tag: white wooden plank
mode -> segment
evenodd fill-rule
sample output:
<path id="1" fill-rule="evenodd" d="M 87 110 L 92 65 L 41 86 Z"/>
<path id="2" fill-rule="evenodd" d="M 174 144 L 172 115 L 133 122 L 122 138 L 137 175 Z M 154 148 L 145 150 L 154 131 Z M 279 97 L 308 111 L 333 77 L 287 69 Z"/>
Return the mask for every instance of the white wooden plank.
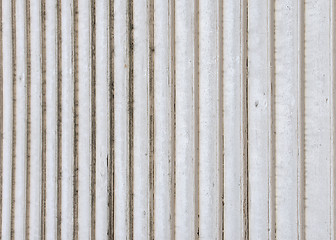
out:
<path id="1" fill-rule="evenodd" d="M 224 23 L 223 29 L 224 41 L 224 81 L 224 162 L 224 239 L 237 239 L 244 238 L 246 233 L 245 230 L 244 221 L 246 214 L 244 207 L 244 201 L 247 197 L 244 192 L 245 188 L 244 184 L 246 163 L 247 158 L 246 153 L 246 118 L 245 111 L 246 111 L 245 94 L 246 90 L 245 75 L 246 71 L 245 60 L 246 42 L 244 42 L 244 31 L 246 20 L 244 13 L 244 1 L 225 0 L 223 9 Z"/>
<path id="2" fill-rule="evenodd" d="M 108 78 L 108 22 L 108 13 L 107 0 L 103 1 L 96 1 L 96 239 L 107 239 L 108 207 L 107 205 L 108 201 L 107 196 L 107 167 L 109 143 L 108 136 L 109 131 L 108 100 L 109 83 Z"/>
<path id="3" fill-rule="evenodd" d="M 42 86 L 41 51 L 41 0 L 32 0 L 30 3 L 30 22 L 31 64 L 31 93 L 30 97 L 31 101 L 30 105 L 31 109 L 30 124 L 31 129 L 30 130 L 31 141 L 30 146 L 30 183 L 29 190 L 30 188 L 29 210 L 30 214 L 29 223 L 29 239 L 41 239 L 41 225 L 36 223 L 41 223 L 41 208 L 42 170 Z"/>
<path id="4" fill-rule="evenodd" d="M 57 10 L 57 4 L 55 0 L 46 0 L 46 80 L 46 135 L 46 187 L 46 239 L 55 239 L 57 234 L 57 160 L 58 156 L 57 141 L 57 87 L 57 51 L 56 47 L 57 31 L 57 22 L 56 18 Z"/>
<path id="5" fill-rule="evenodd" d="M 133 121 L 134 141 L 134 162 L 133 166 L 134 170 L 133 182 L 134 190 L 134 206 L 133 211 L 134 217 L 133 230 L 134 237 L 141 239 L 148 239 L 150 235 L 150 209 L 149 164 L 150 160 L 149 155 L 149 102 L 149 39 L 149 1 L 145 0 L 133 1 L 134 41 L 134 66 L 133 64 L 134 70 L 134 117 Z"/>
<path id="6" fill-rule="evenodd" d="M 275 56 L 276 66 L 275 70 L 276 78 L 275 96 L 276 106 L 276 184 L 276 188 L 277 196 L 276 201 L 277 211 L 276 216 L 277 238 L 282 239 L 298 239 L 299 206 L 301 200 L 299 191 L 299 174 L 300 159 L 299 150 L 300 145 L 299 128 L 299 124 L 300 110 L 299 106 L 300 98 L 300 92 L 299 63 L 298 65 L 299 54 L 298 50 L 299 44 L 299 1 L 283 1 L 281 2 L 276 2 L 275 9 Z"/>
<path id="7" fill-rule="evenodd" d="M 195 105 L 197 94 L 197 76 L 195 75 L 197 66 L 195 63 L 195 51 L 196 47 L 195 38 L 195 2 L 190 0 L 175 1 L 175 40 L 176 78 L 176 174 L 175 225 L 176 239 L 192 239 L 196 237 L 198 221 L 196 217 L 198 208 L 197 203 L 197 188 L 195 176 L 197 169 L 197 160 L 195 135 L 197 126 L 196 115 L 197 107 Z"/>
<path id="8" fill-rule="evenodd" d="M 26 6 L 23 0 L 20 1 L 16 1 L 15 5 L 15 26 L 16 36 L 15 40 L 16 54 L 16 74 L 15 72 L 16 80 L 16 96 L 13 96 L 16 102 L 15 135 L 16 133 L 15 150 L 15 181 L 14 185 L 15 197 L 14 213 L 15 215 L 13 225 L 15 239 L 25 239 L 26 209 L 26 164 L 27 144 L 26 140 L 27 134 L 27 119 L 26 115 L 27 111 L 27 100 L 26 89 L 27 85 L 26 58 L 26 21 L 25 16 Z"/>
<path id="9" fill-rule="evenodd" d="M 273 13 L 271 1 L 263 0 L 253 0 L 248 2 L 248 95 L 248 160 L 249 202 L 249 235 L 250 239 L 264 239 L 273 238 L 274 230 L 274 212 L 275 208 L 273 200 L 274 183 L 272 174 L 274 169 L 273 162 L 273 152 L 272 123 L 273 113 L 271 84 L 274 79 L 271 73 L 272 63 L 271 57 L 274 53 L 271 44 L 273 40 L 271 36 L 273 34 L 271 17 Z"/>
<path id="10" fill-rule="evenodd" d="M 305 123 L 306 135 L 305 140 L 306 160 L 305 164 L 306 176 L 306 239 L 332 239 L 333 235 L 331 223 L 332 205 L 332 198 L 331 185 L 333 180 L 331 176 L 333 159 L 331 154 L 334 147 L 331 145 L 332 129 L 332 118 L 331 113 L 332 103 L 332 74 L 331 43 L 330 39 L 331 35 L 330 17 L 331 1 L 323 0 L 325 1 L 306 1 L 305 8 L 305 109 Z"/>
<path id="11" fill-rule="evenodd" d="M 155 218 L 155 239 L 172 239 L 174 228 L 174 218 L 173 214 L 174 208 L 174 187 L 173 183 L 174 173 L 174 164 L 175 156 L 173 148 L 175 147 L 174 138 L 174 112 L 174 106 L 172 102 L 174 101 L 174 65 L 172 56 L 174 49 L 174 43 L 172 39 L 172 34 L 174 34 L 174 19 L 172 2 L 166 1 L 155 1 L 154 10 L 154 38 L 155 54 L 154 73 L 155 81 L 154 85 L 155 93 L 154 91 L 155 133 L 154 141 L 155 175 L 155 210 L 154 214 Z"/>
<path id="12" fill-rule="evenodd" d="M 12 35 L 11 22 L 12 14 L 11 7 L 12 9 L 11 0 L 2 1 L 2 20 L 3 42 L 3 115 L 4 116 L 3 121 L 3 176 L 2 211 L 2 226 L 1 239 L 9 239 L 11 230 L 10 228 L 11 216 L 11 200 L 12 168 L 12 150 L 13 136 L 12 132 L 13 122 L 12 118 L 13 114 L 13 76 L 12 53 Z"/>
<path id="13" fill-rule="evenodd" d="M 73 69 L 72 48 L 72 28 L 73 24 L 72 5 L 72 1 L 68 0 L 64 0 L 61 4 L 62 18 L 62 91 L 62 210 L 61 233 L 62 239 L 68 239 L 72 238 L 73 230 L 73 174 L 74 152 L 73 148 L 74 144 L 74 123 L 73 119 L 74 111 L 73 113 L 74 91 Z"/>
<path id="14" fill-rule="evenodd" d="M 119 0 L 114 0 L 114 27 L 115 31 L 114 38 L 115 53 L 114 58 L 115 68 L 114 72 L 115 114 L 114 118 L 115 122 L 115 191 L 114 195 L 115 217 L 115 223 L 114 227 L 115 233 L 115 239 L 124 239 L 128 238 L 129 225 L 130 221 L 129 216 L 129 166 L 128 123 L 128 104 L 129 62 L 129 45 L 128 38 L 127 1 Z"/>
<path id="15" fill-rule="evenodd" d="M 200 1 L 199 10 L 199 106 L 199 201 L 199 233 L 200 239 L 221 239 L 222 235 L 222 141 L 222 97 L 222 74 L 221 69 L 222 59 L 220 42 L 221 36 L 221 7 L 218 1 Z"/>
<path id="16" fill-rule="evenodd" d="M 91 4 L 89 0 L 80 0 L 78 3 L 79 10 L 78 17 L 78 35 L 80 36 L 78 39 L 78 74 L 79 82 L 78 91 L 79 89 L 78 98 L 78 135 L 79 133 L 78 142 L 78 157 L 79 161 L 78 166 L 78 192 L 78 239 L 90 239 L 91 227 L 91 199 L 90 195 L 91 191 L 90 176 L 91 152 L 91 128 L 90 89 L 91 91 L 90 84 L 90 47 L 91 49 L 90 40 L 90 15 Z"/>

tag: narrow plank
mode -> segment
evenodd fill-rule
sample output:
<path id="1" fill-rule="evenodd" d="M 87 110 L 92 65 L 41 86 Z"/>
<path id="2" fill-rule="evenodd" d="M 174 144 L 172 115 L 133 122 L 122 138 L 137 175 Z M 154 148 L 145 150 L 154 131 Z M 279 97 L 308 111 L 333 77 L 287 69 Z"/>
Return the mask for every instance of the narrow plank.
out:
<path id="1" fill-rule="evenodd" d="M 198 165 L 197 134 L 198 130 L 197 126 L 198 122 L 198 106 L 196 105 L 198 96 L 198 79 L 197 74 L 198 70 L 197 59 L 197 50 L 198 44 L 196 35 L 197 29 L 197 25 L 195 22 L 197 16 L 196 13 L 197 5 L 195 1 L 186 0 L 175 2 L 175 33 L 176 89 L 176 176 L 175 223 L 176 239 L 193 239 L 198 237 L 198 188 L 197 177 Z"/>
<path id="2" fill-rule="evenodd" d="M 57 175 L 58 144 L 57 135 L 57 130 L 58 108 L 57 103 L 58 83 L 57 72 L 58 68 L 57 63 L 57 46 L 56 42 L 57 38 L 57 4 L 55 0 L 46 0 L 46 80 L 46 147 L 46 213 L 46 218 L 45 222 L 46 228 L 46 239 L 56 239 L 57 235 Z"/>
<path id="3" fill-rule="evenodd" d="M 335 239 L 336 235 L 336 177 L 336 166 L 335 162 L 336 152 L 335 142 L 336 136 L 336 128 L 335 130 L 336 122 L 336 103 L 335 105 L 336 97 L 336 87 L 335 83 L 336 79 L 336 69 L 335 65 L 336 61 L 336 36 L 335 38 L 336 30 L 336 13 L 335 15 L 336 7 L 336 2 L 331 0 L 330 3 L 330 44 L 331 49 L 330 53 L 331 61 L 330 67 L 331 73 L 331 93 L 332 97 L 331 110 L 331 119 L 332 117 L 331 124 L 332 131 L 331 142 L 332 147 L 331 166 L 332 170 L 331 171 L 331 192 L 332 190 L 331 197 L 331 205 L 332 210 L 331 217 L 331 239 Z"/>
<path id="4" fill-rule="evenodd" d="M 108 142 L 109 137 L 108 96 L 109 87 L 108 84 L 108 8 L 107 6 L 108 0 L 96 1 L 96 77 L 96 239 L 107 239 L 108 221 L 108 206 L 107 183 L 108 176 L 107 175 L 107 164 L 109 156 L 108 149 L 109 149 Z"/>
<path id="5" fill-rule="evenodd" d="M 124 239 L 128 238 L 130 221 L 129 216 L 129 203 L 130 199 L 129 190 L 129 158 L 129 134 L 128 100 L 129 84 L 129 48 L 127 11 L 129 2 L 121 0 L 115 0 L 114 15 L 114 26 L 115 32 L 114 36 L 115 56 L 115 61 L 114 78 L 115 82 L 114 86 L 115 112 L 114 118 L 115 124 L 115 128 L 114 132 L 115 138 L 115 186 L 114 195 L 115 217 L 114 215 L 115 223 L 114 227 L 115 231 L 115 239 Z"/>
<path id="6" fill-rule="evenodd" d="M 13 123 L 12 119 L 13 113 L 13 76 L 12 53 L 12 28 L 11 30 L 12 22 L 12 1 L 8 0 L 2 2 L 2 24 L 3 40 L 2 44 L 3 50 L 3 121 L 3 178 L 2 209 L 2 224 L 1 239 L 10 239 L 11 231 L 11 198 L 12 190 L 11 192 L 12 178 L 12 144 L 13 138 L 12 131 Z"/>
<path id="7" fill-rule="evenodd" d="M 247 22 L 246 7 L 246 1 L 225 0 L 223 8 L 224 56 L 224 84 L 224 166 L 224 239 L 245 239 L 248 237 L 247 224 L 248 219 L 247 196 L 247 120 L 246 83 L 247 85 L 246 74 L 247 69 L 246 62 L 246 56 L 247 44 L 246 39 L 247 35 L 246 26 Z"/>
<path id="8" fill-rule="evenodd" d="M 150 191 L 149 180 L 150 148 L 149 150 L 150 132 L 149 126 L 150 120 L 150 114 L 149 77 L 150 73 L 149 64 L 149 53 L 152 49 L 149 49 L 149 1 L 145 0 L 133 1 L 134 33 L 133 55 L 134 65 L 134 101 L 133 105 L 134 111 L 133 115 L 134 141 L 134 173 L 133 177 L 134 195 L 134 209 L 133 207 L 134 221 L 133 225 L 134 229 L 133 236 L 139 239 L 148 239 L 150 235 Z"/>
<path id="9" fill-rule="evenodd" d="M 31 45 L 27 49 L 30 53 L 30 74 L 31 88 L 30 97 L 31 101 L 30 106 L 30 119 L 27 121 L 31 121 L 30 126 L 30 150 L 30 170 L 30 178 L 28 180 L 30 192 L 29 206 L 29 239 L 41 239 L 41 216 L 42 176 L 42 74 L 41 57 L 42 53 L 41 42 L 41 0 L 30 0 L 30 24 L 30 37 L 29 41 Z"/>
<path id="10" fill-rule="evenodd" d="M 154 45 L 155 49 L 154 54 L 154 75 L 155 79 L 154 88 L 154 116 L 155 120 L 154 131 L 154 151 L 155 161 L 154 165 L 155 173 L 154 187 L 155 197 L 154 209 L 155 223 L 155 239 L 173 239 L 174 222 L 172 198 L 174 200 L 174 183 L 171 181 L 174 174 L 174 160 L 175 162 L 173 135 L 174 137 L 174 130 L 173 121 L 174 115 L 172 94 L 174 90 L 174 66 L 172 63 L 174 55 L 172 37 L 174 29 L 173 28 L 174 9 L 172 9 L 172 1 L 155 1 L 154 6 Z"/>
<path id="11" fill-rule="evenodd" d="M 74 123 L 73 119 L 74 115 L 73 109 L 74 97 L 73 61 L 72 56 L 73 52 L 72 39 L 72 27 L 73 21 L 72 16 L 72 0 L 62 0 L 61 5 L 62 19 L 61 17 L 62 25 L 62 43 L 62 86 L 58 86 L 62 88 L 62 169 L 61 167 L 62 174 L 62 185 L 61 208 L 62 214 L 61 219 L 61 228 L 62 230 L 61 235 L 62 239 L 70 239 L 73 235 L 73 179 L 74 149 L 73 151 L 74 143 Z"/>
<path id="12" fill-rule="evenodd" d="M 274 91 L 275 88 L 274 77 L 274 10 L 273 1 L 267 0 L 253 0 L 248 2 L 248 106 L 248 159 L 249 205 L 249 237 L 252 239 L 275 239 L 275 162 L 274 157 L 275 147 L 274 130 L 275 126 Z"/>
<path id="13" fill-rule="evenodd" d="M 299 205 L 301 200 L 299 190 L 299 184 L 300 152 L 300 146 L 302 139 L 299 134 L 300 102 L 300 83 L 301 79 L 299 73 L 300 69 L 298 64 L 299 54 L 298 48 L 300 35 L 299 22 L 299 1 L 284 1 L 275 3 L 275 60 L 276 88 L 275 92 L 276 112 L 276 186 L 277 197 L 276 200 L 277 206 L 276 221 L 277 229 L 276 233 L 278 238 L 283 239 L 298 239 L 300 212 Z"/>
<path id="14" fill-rule="evenodd" d="M 17 1 L 14 8 L 15 12 L 15 26 L 13 30 L 15 31 L 15 46 L 16 44 L 15 59 L 16 63 L 15 70 L 15 77 L 16 87 L 14 99 L 16 103 L 14 120 L 13 124 L 15 124 L 15 158 L 15 162 L 12 166 L 15 173 L 12 184 L 14 193 L 12 201 L 13 215 L 13 227 L 14 232 L 13 236 L 17 239 L 25 239 L 26 217 L 26 175 L 27 171 L 26 167 L 27 151 L 26 143 L 27 137 L 27 127 L 26 123 L 27 119 L 27 94 L 26 90 L 27 86 L 27 72 L 26 66 L 27 62 L 26 53 L 27 49 L 26 34 L 26 4 L 22 1 Z"/>
<path id="15" fill-rule="evenodd" d="M 306 222 L 306 239 L 332 239 L 333 234 L 331 223 L 331 218 L 333 210 L 331 201 L 332 199 L 332 152 L 333 146 L 331 145 L 332 129 L 332 82 L 331 31 L 331 1 L 323 0 L 325 1 L 306 1 L 305 6 L 305 112 L 305 156 L 306 190 L 305 194 L 306 204 Z"/>
<path id="16" fill-rule="evenodd" d="M 223 91 L 222 86 L 222 74 L 221 70 L 222 66 L 221 37 L 221 26 L 222 16 L 220 10 L 221 8 L 220 1 L 214 1 L 210 2 L 204 1 L 200 1 L 199 10 L 199 106 L 199 202 L 199 235 L 200 239 L 220 239 L 222 236 L 222 190 L 223 186 L 222 175 L 223 158 L 222 153 L 222 126 L 223 122 L 222 115 L 222 109 L 223 105 L 222 96 Z"/>
<path id="17" fill-rule="evenodd" d="M 91 155 L 90 140 L 91 136 L 90 107 L 90 26 L 90 0 L 80 0 L 78 3 L 79 8 L 78 19 L 78 35 L 80 36 L 78 40 L 78 76 L 79 80 L 78 93 L 78 135 L 79 133 L 78 142 L 78 157 L 80 160 L 78 166 L 78 197 L 79 195 L 78 204 L 78 239 L 89 239 L 91 227 L 90 226 L 91 216 L 90 211 L 91 207 L 90 203 L 90 165 Z"/>
<path id="18" fill-rule="evenodd" d="M 332 150 L 331 155 L 332 153 L 331 160 L 331 189 L 332 193 L 331 194 L 331 207 L 332 209 L 330 222 L 331 228 L 331 239 L 336 237 L 336 178 L 336 163 L 335 165 L 336 151 L 335 143 L 336 135 L 336 128 L 335 130 L 336 122 L 336 103 L 335 105 L 336 97 L 336 87 L 335 83 L 336 79 L 336 69 L 335 65 L 336 61 L 336 36 L 335 38 L 336 30 L 336 13 L 335 15 L 336 7 L 336 2 L 331 0 L 330 3 L 330 36 L 329 34 L 330 40 L 330 49 L 331 47 L 330 56 L 331 60 L 330 65 L 331 77 L 330 75 L 331 87 L 331 95 L 332 99 L 331 108 L 331 128 L 332 132 L 331 139 Z"/>

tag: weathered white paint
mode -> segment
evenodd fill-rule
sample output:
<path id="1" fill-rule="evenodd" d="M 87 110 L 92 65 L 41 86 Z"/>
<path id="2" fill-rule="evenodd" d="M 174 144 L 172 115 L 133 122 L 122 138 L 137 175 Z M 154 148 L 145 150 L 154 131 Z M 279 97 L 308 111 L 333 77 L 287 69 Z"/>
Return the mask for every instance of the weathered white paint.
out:
<path id="1" fill-rule="evenodd" d="M 197 25 L 195 21 L 197 17 L 196 12 L 196 5 L 198 1 L 186 0 L 175 1 L 175 55 L 176 107 L 176 146 L 176 156 L 175 163 L 176 173 L 175 182 L 176 186 L 175 207 L 175 230 L 177 239 L 191 239 L 195 238 L 197 234 L 198 218 L 198 183 L 195 178 L 198 173 L 198 154 L 197 150 L 198 146 L 197 132 L 198 122 L 198 104 L 197 100 L 198 90 L 198 77 L 197 48 L 196 37 Z"/>
<path id="2" fill-rule="evenodd" d="M 336 13 L 334 0 L 297 0 L 293 1 L 249 0 L 180 0 L 133 0 L 61 0 L 3 0 L 1 5 L 2 35 L 1 55 L 2 113 L 2 136 L 1 239 L 289 239 L 335 239 L 335 112 Z"/>
<path id="3" fill-rule="evenodd" d="M 61 235 L 62 239 L 70 239 L 73 232 L 73 172 L 74 168 L 73 164 L 74 154 L 74 123 L 73 119 L 74 115 L 74 82 L 73 73 L 74 69 L 73 60 L 73 40 L 72 36 L 73 26 L 73 9 L 72 11 L 73 4 L 71 0 L 65 0 L 61 2 L 61 10 L 62 14 L 61 19 L 61 25 L 62 37 L 61 41 L 62 53 L 61 59 L 62 69 L 62 85 L 61 83 L 62 93 L 61 101 L 62 109 L 62 124 L 61 128 L 62 134 L 61 140 L 62 148 L 61 160 L 62 162 L 61 173 L 62 177 L 61 192 L 62 196 L 61 197 L 61 230 L 62 228 Z"/>
<path id="4" fill-rule="evenodd" d="M 90 71 L 90 34 L 92 30 L 90 26 L 90 13 L 91 5 L 89 0 L 82 0 L 78 2 L 79 11 L 78 16 L 78 34 L 81 36 L 78 40 L 78 82 L 78 127 L 78 158 L 80 161 L 78 172 L 78 198 L 78 219 L 81 219 L 78 224 L 78 232 L 79 230 L 78 239 L 89 239 L 91 231 L 91 194 L 90 173 L 91 159 L 91 118 L 90 91 L 91 87 L 90 82 L 91 78 Z"/>
<path id="5" fill-rule="evenodd" d="M 128 194 L 129 190 L 129 175 L 130 171 L 129 160 L 129 148 L 128 144 L 129 136 L 128 132 L 129 126 L 129 117 L 128 113 L 129 105 L 128 99 L 129 89 L 129 82 L 128 78 L 129 74 L 129 52 L 128 27 L 128 8 L 127 1 L 119 0 L 114 0 L 114 7 L 114 30 L 116 34 L 114 36 L 114 45 L 115 51 L 114 56 L 115 64 L 114 75 L 115 113 L 114 117 L 115 123 L 115 176 L 115 186 L 114 195 L 115 200 L 114 204 L 115 214 L 115 224 L 114 228 L 115 232 L 115 239 L 125 239 L 129 237 L 130 221 L 129 217 L 130 213 L 129 204 L 130 195 Z"/>
<path id="6" fill-rule="evenodd" d="M 31 71 L 30 78 L 31 83 L 30 94 L 29 92 L 31 101 L 30 108 L 30 116 L 27 116 L 30 121 L 30 163 L 30 167 L 26 169 L 30 172 L 30 176 L 29 195 L 26 197 L 30 196 L 29 201 L 29 235 L 30 239 L 39 239 L 41 231 L 41 225 L 35 224 L 33 223 L 41 222 L 42 192 L 42 136 L 42 89 L 41 48 L 41 40 L 42 36 L 41 25 L 41 4 L 40 0 L 32 0 L 30 6 L 30 25 L 31 47 Z"/>
<path id="7" fill-rule="evenodd" d="M 3 53 L 3 82 L 2 80 L 3 88 L 3 117 L 4 115 L 3 124 L 3 160 L 2 158 L 3 166 L 3 170 L 2 177 L 3 175 L 2 198 L 2 231 L 1 233 L 2 239 L 9 239 L 11 230 L 11 203 L 12 169 L 11 171 L 13 153 L 12 155 L 13 132 L 12 134 L 13 123 L 12 119 L 13 113 L 13 85 L 12 44 L 11 5 L 12 7 L 11 1 L 2 1 L 2 25 L 3 47 L 2 45 Z"/>
<path id="8" fill-rule="evenodd" d="M 57 235 L 57 181 L 57 160 L 59 155 L 57 145 L 57 118 L 58 114 L 57 105 L 58 80 L 57 55 L 57 1 L 53 0 L 47 0 L 46 3 L 46 77 L 49 81 L 46 81 L 46 117 L 47 115 L 46 124 L 46 176 L 47 174 L 46 183 L 47 188 L 46 191 L 46 239 L 55 239 Z"/>
<path id="9" fill-rule="evenodd" d="M 15 94 L 13 97 L 15 103 L 14 120 L 15 131 L 13 132 L 14 136 L 15 150 L 12 157 L 14 164 L 12 164 L 12 170 L 15 177 L 14 180 L 12 177 L 12 183 L 14 194 L 12 194 L 12 205 L 12 211 L 15 217 L 12 216 L 13 221 L 14 237 L 17 239 L 24 239 L 25 234 L 26 216 L 26 191 L 27 183 L 26 185 L 27 163 L 26 159 L 27 149 L 27 127 L 26 123 L 27 117 L 27 74 L 26 63 L 27 45 L 25 41 L 26 27 L 26 6 L 23 0 L 14 2 L 14 18 L 16 21 L 13 25 L 15 29 L 15 49 L 14 57 L 16 61 L 14 72 L 15 80 Z"/>

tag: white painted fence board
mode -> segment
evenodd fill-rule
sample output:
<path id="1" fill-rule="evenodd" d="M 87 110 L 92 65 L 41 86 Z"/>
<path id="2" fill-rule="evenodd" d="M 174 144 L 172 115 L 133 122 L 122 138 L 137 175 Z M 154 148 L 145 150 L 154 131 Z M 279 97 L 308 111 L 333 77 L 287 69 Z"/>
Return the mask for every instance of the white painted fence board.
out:
<path id="1" fill-rule="evenodd" d="M 244 55 L 242 50 L 246 49 L 246 42 L 244 42 L 244 19 L 243 15 L 244 7 L 243 1 L 237 1 L 225 0 L 223 8 L 223 46 L 224 50 L 223 65 L 224 75 L 223 79 L 224 89 L 223 93 L 224 103 L 224 175 L 224 229 L 224 239 L 239 239 L 244 238 L 244 226 L 243 221 L 246 217 L 246 212 L 244 212 L 244 198 L 247 197 L 244 193 L 244 169 L 246 166 L 246 143 L 244 140 L 244 135 L 246 131 L 246 120 L 244 114 L 246 104 L 244 98 L 245 86 L 245 62 Z"/>
<path id="2" fill-rule="evenodd" d="M 211 2 L 201 1 L 199 7 L 200 10 L 199 15 L 200 22 L 199 23 L 199 116 L 199 220 L 200 239 L 220 239 L 222 235 L 222 213 L 221 209 L 222 203 L 222 128 L 222 98 L 220 97 L 222 94 L 222 70 L 221 35 L 221 14 L 219 1 L 215 1 Z"/>
<path id="3" fill-rule="evenodd" d="M 173 230 L 174 222 L 173 216 L 174 212 L 174 184 L 172 180 L 174 179 L 174 162 L 175 158 L 174 149 L 175 145 L 174 134 L 174 106 L 172 102 L 174 98 L 174 63 L 172 57 L 174 53 L 174 42 L 172 38 L 174 32 L 173 28 L 174 24 L 173 3 L 168 1 L 155 1 L 154 10 L 154 44 L 155 48 L 154 57 L 155 61 L 154 68 L 154 75 L 155 79 L 154 86 L 155 91 L 154 98 L 154 116 L 155 122 L 154 129 L 155 133 L 154 137 L 155 175 L 155 200 L 154 204 L 155 230 L 155 239 L 171 239 L 175 235 Z"/>
<path id="4" fill-rule="evenodd" d="M 27 91 L 26 93 L 27 85 L 26 52 L 27 46 L 25 41 L 26 25 L 26 21 L 25 17 L 26 7 L 23 1 L 17 1 L 13 10 L 15 15 L 14 19 L 15 33 L 15 56 L 16 64 L 14 69 L 15 73 L 15 96 L 13 96 L 15 104 L 14 122 L 15 126 L 14 136 L 15 152 L 13 158 L 15 163 L 12 166 L 15 175 L 15 179 L 12 179 L 12 183 L 14 194 L 12 200 L 16 205 L 12 204 L 13 218 L 14 222 L 14 237 L 17 239 L 25 239 L 26 211 L 25 212 L 26 205 L 26 176 L 27 172 L 26 170 L 27 164 L 26 160 L 27 148 L 27 144 L 26 140 L 27 134 L 26 122 L 27 118 Z"/>
<path id="5" fill-rule="evenodd" d="M 115 188 L 114 192 L 115 222 L 115 239 L 125 239 L 129 237 L 128 231 L 129 233 L 130 220 L 129 215 L 130 211 L 129 206 L 129 163 L 129 147 L 128 143 L 129 137 L 128 133 L 129 125 L 129 118 L 128 114 L 129 108 L 129 100 L 128 96 L 129 92 L 129 83 L 128 79 L 130 66 L 129 59 L 128 20 L 128 6 L 126 1 L 120 0 L 116 0 L 114 8 L 114 29 L 115 33 L 114 38 L 114 46 L 115 52 L 114 59 L 115 65 L 114 74 L 115 114 L 114 118 L 115 124 L 115 128 L 114 132 L 115 136 Z"/>
<path id="6" fill-rule="evenodd" d="M 73 163 L 74 153 L 74 123 L 73 119 L 74 115 L 74 84 L 73 73 L 74 69 L 73 62 L 73 53 L 72 49 L 73 45 L 72 30 L 73 24 L 72 1 L 66 0 L 61 2 L 61 6 L 62 16 L 61 20 L 62 24 L 62 40 L 61 44 L 62 50 L 62 121 L 62 139 L 61 137 L 62 150 L 61 163 L 62 161 L 61 176 L 62 181 L 61 192 L 62 196 L 61 215 L 61 233 L 62 239 L 69 239 L 72 237 L 73 223 L 73 173 L 74 167 Z"/>
<path id="7" fill-rule="evenodd" d="M 41 2 L 38 0 L 33 0 L 30 5 L 30 24 L 30 28 L 31 44 L 30 79 L 31 85 L 30 92 L 26 92 L 30 95 L 30 116 L 27 116 L 31 128 L 29 133 L 30 139 L 30 148 L 29 155 L 27 152 L 27 158 L 29 158 L 30 166 L 27 166 L 27 171 L 30 171 L 29 178 L 30 185 L 27 187 L 30 189 L 29 196 L 29 213 L 29 238 L 32 239 L 40 239 L 41 235 L 41 226 L 33 223 L 41 222 L 41 217 L 42 197 L 42 128 L 42 84 L 41 45 L 41 11 Z"/>
<path id="8" fill-rule="evenodd" d="M 57 121 L 58 117 L 57 104 L 58 99 L 57 92 L 58 87 L 57 46 L 57 3 L 53 0 L 47 0 L 46 3 L 46 79 L 47 77 L 46 86 L 46 114 L 47 118 L 46 123 L 46 176 L 47 174 L 46 183 L 46 238 L 49 239 L 55 239 L 57 236 L 57 208 L 58 210 L 57 201 L 58 196 L 57 193 L 57 160 L 59 155 L 57 146 L 58 142 L 57 135 Z"/>
<path id="9" fill-rule="evenodd" d="M 133 146 L 133 164 L 129 167 L 133 168 L 133 189 L 134 193 L 133 197 L 133 237 L 140 239 L 148 239 L 150 235 L 150 188 L 149 183 L 150 165 L 149 130 L 150 115 L 149 77 L 149 51 L 150 53 L 149 44 L 149 2 L 145 0 L 133 1 L 133 21 L 134 26 L 133 35 L 133 46 L 134 48 L 133 53 L 134 69 L 133 88 L 134 92 L 133 97 L 134 101 L 132 107 L 134 112 L 132 121 L 133 121 Z"/>
<path id="10" fill-rule="evenodd" d="M 277 195 L 276 200 L 276 228 L 277 236 L 281 239 L 294 239 L 298 237 L 299 210 L 299 206 L 301 199 L 299 195 L 300 180 L 299 175 L 300 160 L 299 149 L 300 145 L 299 130 L 299 121 L 300 115 L 299 100 L 300 94 L 299 61 L 299 33 L 299 1 L 284 1 L 275 3 L 275 60 L 276 64 L 275 69 L 276 82 L 275 91 L 276 96 L 275 100 L 276 138 L 276 191 Z"/>
<path id="11" fill-rule="evenodd" d="M 306 132 L 306 140 L 305 145 L 306 157 L 306 235 L 308 239 L 332 238 L 333 235 L 331 223 L 333 200 L 331 189 L 334 182 L 332 178 L 332 163 L 334 160 L 331 155 L 334 147 L 331 143 L 332 133 L 332 119 L 331 110 L 334 103 L 332 94 L 332 70 L 335 66 L 331 65 L 332 61 L 331 57 L 332 47 L 330 39 L 331 33 L 330 10 L 332 1 L 307 1 L 305 7 L 305 18 L 306 22 L 305 29 L 305 88 L 305 108 L 306 120 L 305 124 Z"/>
<path id="12" fill-rule="evenodd" d="M 108 148 L 109 117 L 108 108 L 108 92 L 109 88 L 108 73 L 108 37 L 107 33 L 108 27 L 108 9 L 107 5 L 108 1 L 96 1 L 96 77 L 96 172 L 95 170 L 96 178 L 96 231 L 96 239 L 107 239 L 108 210 L 107 205 L 108 201 L 107 197 L 107 176 Z"/>
<path id="13" fill-rule="evenodd" d="M 189 0 L 175 1 L 175 51 L 176 67 L 175 71 L 176 85 L 176 177 L 175 222 L 176 239 L 192 239 L 196 237 L 198 229 L 197 228 L 198 223 L 197 215 L 198 209 L 197 198 L 198 198 L 196 177 L 195 176 L 198 171 L 198 158 L 196 151 L 198 143 L 195 135 L 198 123 L 196 119 L 198 108 L 196 101 L 198 85 L 198 75 L 197 77 L 198 66 L 195 60 L 196 49 L 195 36 L 196 29 L 195 22 L 196 18 L 195 13 L 195 2 Z"/>
<path id="14" fill-rule="evenodd" d="M 12 154 L 13 134 L 12 132 L 13 122 L 12 118 L 13 114 L 13 81 L 12 48 L 12 30 L 11 19 L 12 15 L 11 6 L 11 1 L 2 1 L 2 17 L 3 47 L 2 45 L 3 53 L 3 101 L 3 137 L 3 171 L 2 176 L 3 176 L 2 199 L 2 231 L 1 233 L 2 239 L 9 239 L 11 231 L 11 214 L 12 170 Z"/>
<path id="15" fill-rule="evenodd" d="M 91 164 L 91 106 L 91 91 L 90 84 L 91 80 L 90 69 L 90 47 L 91 49 L 90 40 L 90 34 L 91 28 L 86 26 L 90 26 L 90 12 L 91 6 L 90 1 L 84 0 L 78 1 L 78 23 L 79 21 L 78 29 L 78 33 L 80 37 L 78 40 L 78 135 L 78 157 L 79 161 L 78 166 L 78 219 L 81 219 L 78 224 L 78 239 L 90 239 L 91 229 L 91 180 L 90 176 Z"/>

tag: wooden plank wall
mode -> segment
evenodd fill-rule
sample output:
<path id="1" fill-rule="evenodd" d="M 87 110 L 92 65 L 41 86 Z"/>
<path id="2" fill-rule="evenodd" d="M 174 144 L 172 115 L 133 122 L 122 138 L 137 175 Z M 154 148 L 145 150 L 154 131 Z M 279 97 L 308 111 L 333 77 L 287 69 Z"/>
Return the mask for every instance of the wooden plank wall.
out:
<path id="1" fill-rule="evenodd" d="M 0 239 L 193 239 L 258 240 L 292 239 L 305 240 L 336 239 L 336 0 L 52 0 L 51 0 L 1 0 L 0 5 Z"/>

